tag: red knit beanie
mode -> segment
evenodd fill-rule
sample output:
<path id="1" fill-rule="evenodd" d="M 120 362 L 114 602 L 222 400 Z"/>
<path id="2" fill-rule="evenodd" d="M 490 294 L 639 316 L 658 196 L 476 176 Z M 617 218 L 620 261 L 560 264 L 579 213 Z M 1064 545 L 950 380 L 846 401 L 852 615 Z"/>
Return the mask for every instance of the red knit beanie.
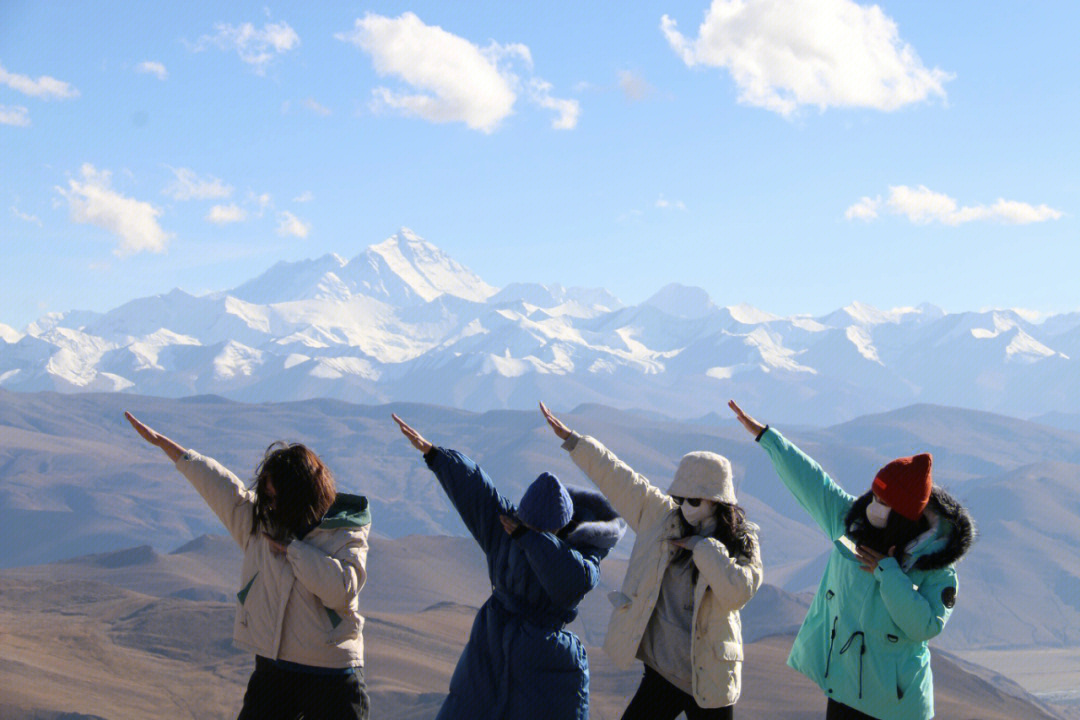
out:
<path id="1" fill-rule="evenodd" d="M 932 458 L 930 454 L 924 453 L 918 455 L 894 459 L 879 470 L 872 484 L 872 490 L 891 508 L 910 520 L 914 521 L 919 519 L 928 503 L 932 486 L 932 478 L 931 474 Z"/>

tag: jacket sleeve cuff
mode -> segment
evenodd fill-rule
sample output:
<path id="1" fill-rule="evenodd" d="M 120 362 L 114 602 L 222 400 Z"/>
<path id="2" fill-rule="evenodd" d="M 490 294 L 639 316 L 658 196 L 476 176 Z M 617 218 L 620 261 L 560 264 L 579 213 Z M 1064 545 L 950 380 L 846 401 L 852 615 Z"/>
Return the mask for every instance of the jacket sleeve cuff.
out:
<path id="1" fill-rule="evenodd" d="M 884 573 L 894 570 L 901 570 L 900 566 L 896 558 L 889 556 L 891 557 L 885 557 L 880 560 L 873 574 L 878 581 L 882 580 Z"/>
<path id="2" fill-rule="evenodd" d="M 433 445 L 423 456 L 425 462 L 430 469 L 434 470 L 434 462 L 442 450 L 438 447 Z"/>
<path id="3" fill-rule="evenodd" d="M 180 468 L 182 464 L 190 463 L 200 457 L 198 452 L 192 449 L 188 449 L 178 457 L 174 464 L 178 468 Z"/>
<path id="4" fill-rule="evenodd" d="M 757 434 L 755 438 L 755 442 L 760 442 L 765 433 L 769 431 L 770 427 L 767 423 L 764 428 Z"/>
<path id="5" fill-rule="evenodd" d="M 565 451 L 571 452 L 575 449 L 581 437 L 577 432 L 571 432 L 570 436 L 565 439 L 561 446 Z"/>

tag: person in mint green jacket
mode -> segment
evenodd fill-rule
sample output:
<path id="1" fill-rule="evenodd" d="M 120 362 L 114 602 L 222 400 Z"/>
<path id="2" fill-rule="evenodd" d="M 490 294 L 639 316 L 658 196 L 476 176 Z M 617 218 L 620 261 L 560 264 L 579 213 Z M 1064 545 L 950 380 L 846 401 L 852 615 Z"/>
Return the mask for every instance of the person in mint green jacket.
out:
<path id="1" fill-rule="evenodd" d="M 975 541 L 974 521 L 958 501 L 931 481 L 932 456 L 923 454 L 891 461 L 876 474 L 870 490 L 858 498 L 845 491 L 814 461 L 774 429 L 751 418 L 732 400 L 728 406 L 769 455 L 781 480 L 834 544 L 825 573 L 789 655 L 788 664 L 814 681 L 827 695 L 826 720 L 927 720 L 934 716 L 933 682 L 927 642 L 942 631 L 957 601 L 958 583 L 955 565 Z"/>

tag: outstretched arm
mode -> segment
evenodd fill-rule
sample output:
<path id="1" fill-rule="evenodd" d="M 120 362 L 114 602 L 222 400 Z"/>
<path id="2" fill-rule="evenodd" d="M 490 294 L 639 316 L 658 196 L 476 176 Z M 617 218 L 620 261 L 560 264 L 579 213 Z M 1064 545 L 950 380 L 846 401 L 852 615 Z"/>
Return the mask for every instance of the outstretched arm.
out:
<path id="1" fill-rule="evenodd" d="M 465 455 L 456 451 L 435 447 L 396 415 L 391 416 L 415 448 L 423 453 L 428 467 L 432 470 L 468 529 L 486 553 L 507 537 L 498 516 L 513 514 L 513 505 L 499 494 L 490 479 L 478 465 Z"/>
<path id="2" fill-rule="evenodd" d="M 609 500 L 635 533 L 643 523 L 647 525 L 676 507 L 671 498 L 649 482 L 647 478 L 636 472 L 598 441 L 591 437 L 577 435 L 551 414 L 544 404 L 540 403 L 541 412 L 557 437 L 564 440 L 563 447 L 570 452 L 571 458 Z"/>
<path id="3" fill-rule="evenodd" d="M 820 465 L 787 440 L 776 430 L 760 423 L 749 416 L 733 401 L 729 401 L 729 405 L 742 425 L 760 444 L 767 452 L 778 475 L 802 506 L 833 542 L 844 533 L 844 519 L 855 498 L 833 481 Z"/>
<path id="4" fill-rule="evenodd" d="M 232 473 L 214 460 L 188 450 L 142 423 L 129 413 L 125 413 L 125 417 L 142 438 L 152 445 L 159 447 L 200 494 L 238 544 L 245 546 L 251 535 L 255 495 Z"/>
<path id="5" fill-rule="evenodd" d="M 125 412 L 124 416 L 140 436 L 150 444 L 161 449 L 170 460 L 175 463 L 186 451 L 183 447 L 167 437 L 155 431 L 139 421 L 129 412 Z"/>

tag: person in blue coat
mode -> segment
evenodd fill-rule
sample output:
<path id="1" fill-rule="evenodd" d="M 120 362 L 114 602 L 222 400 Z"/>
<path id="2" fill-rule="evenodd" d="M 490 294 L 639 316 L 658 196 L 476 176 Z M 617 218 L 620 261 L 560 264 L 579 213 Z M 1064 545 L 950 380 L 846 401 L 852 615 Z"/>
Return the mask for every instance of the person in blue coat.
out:
<path id="1" fill-rule="evenodd" d="M 517 506 L 502 496 L 482 469 L 462 453 L 432 445 L 396 415 L 392 415 L 402 432 L 422 455 L 486 556 L 492 594 L 477 613 L 466 645 L 451 678 L 448 695 L 436 720 L 589 720 L 589 669 L 585 648 L 579 639 L 564 627 L 577 616 L 577 605 L 600 580 L 599 564 L 624 533 L 626 525 L 601 493 L 564 487 L 555 476 L 544 472 L 530 485 Z"/>

